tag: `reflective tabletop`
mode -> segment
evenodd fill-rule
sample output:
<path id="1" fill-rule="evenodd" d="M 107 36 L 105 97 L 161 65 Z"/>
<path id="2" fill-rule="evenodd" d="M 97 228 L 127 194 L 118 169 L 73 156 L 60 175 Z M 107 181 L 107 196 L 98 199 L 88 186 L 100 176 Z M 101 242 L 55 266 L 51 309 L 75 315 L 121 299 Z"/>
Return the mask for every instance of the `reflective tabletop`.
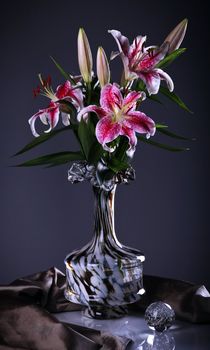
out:
<path id="1" fill-rule="evenodd" d="M 120 319 L 102 320 L 93 319 L 83 316 L 81 312 L 76 311 L 72 312 L 66 312 L 55 314 L 56 318 L 63 322 L 76 324 L 90 328 L 109 332 L 110 333 L 128 338 L 132 340 L 127 347 L 126 350 L 201 350 L 210 350 L 210 325 L 194 325 L 189 323 L 177 321 L 173 324 L 173 326 L 166 332 L 161 333 L 155 332 L 148 328 L 143 316 L 140 316 L 134 313 Z"/>

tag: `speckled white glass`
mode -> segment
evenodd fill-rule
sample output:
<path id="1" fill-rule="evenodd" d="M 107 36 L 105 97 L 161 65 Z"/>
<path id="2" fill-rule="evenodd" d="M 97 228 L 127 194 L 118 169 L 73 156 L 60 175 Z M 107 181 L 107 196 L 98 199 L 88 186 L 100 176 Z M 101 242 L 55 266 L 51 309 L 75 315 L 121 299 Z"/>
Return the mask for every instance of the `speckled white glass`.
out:
<path id="1" fill-rule="evenodd" d="M 132 303 L 138 300 L 144 292 L 142 279 L 143 273 L 143 262 L 145 259 L 144 255 L 138 250 L 122 245 L 117 239 L 114 226 L 114 201 L 116 188 L 118 183 L 125 182 L 134 174 L 133 169 L 117 176 L 109 178 L 105 181 L 100 182 L 95 173 L 95 167 L 89 166 L 83 162 L 73 164 L 69 172 L 69 180 L 73 183 L 83 181 L 84 178 L 89 179 L 93 186 L 93 190 L 95 198 L 95 222 L 93 239 L 84 247 L 69 254 L 65 260 L 66 267 L 67 285 L 65 295 L 68 300 L 86 306 L 85 315 L 97 318 L 104 318 L 119 317 L 125 314 L 127 310 L 127 304 Z"/>

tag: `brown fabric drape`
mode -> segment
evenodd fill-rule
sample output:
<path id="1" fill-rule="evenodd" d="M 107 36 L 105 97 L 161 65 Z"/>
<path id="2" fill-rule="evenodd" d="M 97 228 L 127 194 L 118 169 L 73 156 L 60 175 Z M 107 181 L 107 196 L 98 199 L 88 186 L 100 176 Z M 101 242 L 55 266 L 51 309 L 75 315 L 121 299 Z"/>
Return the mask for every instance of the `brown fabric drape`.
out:
<path id="1" fill-rule="evenodd" d="M 97 349 L 110 350 L 121 350 L 125 349 L 130 339 L 128 339 L 99 331 L 72 324 L 61 323 L 54 317 L 52 313 L 66 311 L 81 310 L 80 306 L 66 301 L 64 297 L 65 279 L 65 275 L 54 267 L 49 270 L 16 280 L 9 285 L 0 287 L 0 350 L 20 349 L 47 350 L 93 350 Z M 128 307 L 140 313 L 152 302 L 159 300 L 169 303 L 174 308 L 177 317 L 188 321 L 201 323 L 210 322 L 210 295 L 203 285 L 195 285 L 187 282 L 151 276 L 144 276 L 144 286 L 147 292 L 143 298 L 138 302 Z"/>

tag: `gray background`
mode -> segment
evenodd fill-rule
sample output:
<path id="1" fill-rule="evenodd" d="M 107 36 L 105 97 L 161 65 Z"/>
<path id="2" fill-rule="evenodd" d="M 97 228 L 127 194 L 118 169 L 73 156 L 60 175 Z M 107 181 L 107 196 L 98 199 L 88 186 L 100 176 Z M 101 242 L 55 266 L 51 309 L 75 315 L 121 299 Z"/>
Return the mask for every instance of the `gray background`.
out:
<path id="1" fill-rule="evenodd" d="M 45 76 L 49 74 L 53 77 L 53 87 L 63 80 L 48 56 L 52 55 L 70 72 L 77 74 L 78 70 L 76 46 L 77 33 L 80 26 L 84 27 L 88 35 L 94 56 L 98 45 L 103 45 L 108 54 L 117 47 L 111 36 L 107 33 L 107 29 L 119 29 L 131 39 L 138 34 L 148 34 L 147 45 L 160 44 L 169 31 L 183 18 L 189 17 L 189 28 L 183 45 L 188 48 L 187 52 L 181 57 L 167 70 L 174 79 L 176 93 L 180 95 L 193 111 L 193 115 L 188 114 L 166 100 L 164 105 L 146 101 L 141 108 L 156 121 L 168 124 L 170 129 L 185 135 L 196 137 L 197 142 L 175 142 L 165 136 L 160 139 L 171 144 L 191 146 L 190 152 L 180 153 L 172 153 L 139 143 L 134 162 L 137 175 L 137 180 L 128 186 L 119 186 L 116 200 L 116 228 L 119 239 L 124 243 L 141 249 L 146 254 L 145 273 L 184 279 L 210 286 L 209 264 L 208 260 L 210 243 L 209 230 L 209 151 L 208 80 L 209 53 L 207 49 L 207 9 L 204 1 L 195 2 L 187 1 L 84 1 L 13 1 L 1 7 L 0 33 L 1 37 L 0 75 L 1 81 L 1 111 L 0 204 L 1 221 L 0 252 L 0 283 L 7 283 L 15 278 L 54 266 L 64 270 L 63 259 L 68 252 L 85 244 L 92 237 L 93 219 L 93 199 L 90 186 L 86 183 L 72 186 L 67 180 L 68 164 L 54 169 L 30 168 L 16 168 L 10 166 L 39 155 L 64 150 L 76 150 L 77 146 L 72 134 L 63 135 L 19 158 L 10 158 L 13 154 L 33 138 L 28 125 L 28 118 L 42 107 L 47 106 L 48 101 L 43 97 L 33 99 L 32 90 L 38 83 L 37 74 L 41 71 Z M 121 60 L 116 60 L 112 65 L 117 80 L 121 67 Z"/>

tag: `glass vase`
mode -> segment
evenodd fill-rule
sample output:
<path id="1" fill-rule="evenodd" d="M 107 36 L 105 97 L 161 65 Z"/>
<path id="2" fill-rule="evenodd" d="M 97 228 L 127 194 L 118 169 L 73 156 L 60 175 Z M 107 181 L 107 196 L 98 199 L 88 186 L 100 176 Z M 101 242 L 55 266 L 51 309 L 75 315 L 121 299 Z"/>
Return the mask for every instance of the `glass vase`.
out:
<path id="1" fill-rule="evenodd" d="M 85 165 L 85 169 L 80 172 L 76 171 L 76 178 L 75 175 L 75 166 L 81 170 L 81 164 L 74 164 L 69 176 L 72 183 L 82 181 L 83 176 L 92 180 L 94 197 L 94 216 L 95 220 L 93 237 L 91 241 L 81 249 L 73 251 L 65 258 L 67 285 L 65 292 L 65 297 L 70 301 L 74 303 L 78 303 L 84 306 L 84 314 L 89 317 L 106 319 L 123 316 L 127 311 L 127 305 L 136 302 L 141 296 L 145 292 L 143 286 L 143 262 L 145 259 L 144 255 L 138 250 L 122 245 L 118 240 L 115 232 L 114 221 L 114 205 L 116 188 L 118 183 L 127 178 L 121 174 L 112 178 L 105 182 L 100 182 L 92 173 L 93 167 L 91 168 Z M 88 170 L 91 174 L 88 175 Z"/>

